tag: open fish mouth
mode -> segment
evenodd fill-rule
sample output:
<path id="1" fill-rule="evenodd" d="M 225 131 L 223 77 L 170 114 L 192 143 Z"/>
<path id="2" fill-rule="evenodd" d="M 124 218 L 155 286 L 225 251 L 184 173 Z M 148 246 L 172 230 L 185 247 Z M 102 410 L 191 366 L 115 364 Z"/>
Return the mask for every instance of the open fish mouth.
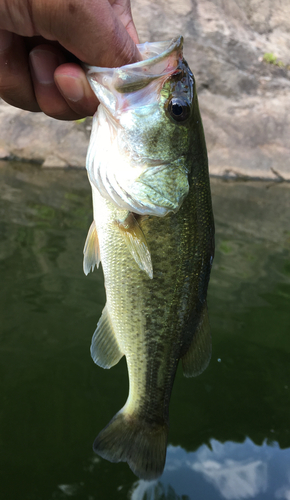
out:
<path id="1" fill-rule="evenodd" d="M 137 47 L 144 60 L 117 68 L 107 68 L 87 65 L 83 65 L 88 80 L 94 92 L 102 104 L 115 116 L 118 111 L 123 111 L 125 100 L 126 108 L 138 106 L 138 107 L 147 106 L 156 100 L 156 87 L 159 88 L 163 81 L 177 70 L 179 62 L 183 57 L 183 37 L 179 36 L 169 41 L 138 44 Z M 157 84 L 150 92 L 141 92 L 155 80 Z"/>
<path id="2" fill-rule="evenodd" d="M 171 74 L 176 69 L 178 60 L 182 57 L 183 41 L 183 37 L 179 36 L 169 41 L 146 43 L 136 45 L 144 60 L 138 62 L 123 66 L 119 68 L 107 68 L 88 65 L 84 63 L 84 68 L 88 79 L 94 90 L 94 82 L 102 83 L 106 87 L 114 88 L 118 93 L 130 93 L 141 89 L 146 86 L 154 79 Z M 106 81 L 102 81 L 104 77 Z"/>

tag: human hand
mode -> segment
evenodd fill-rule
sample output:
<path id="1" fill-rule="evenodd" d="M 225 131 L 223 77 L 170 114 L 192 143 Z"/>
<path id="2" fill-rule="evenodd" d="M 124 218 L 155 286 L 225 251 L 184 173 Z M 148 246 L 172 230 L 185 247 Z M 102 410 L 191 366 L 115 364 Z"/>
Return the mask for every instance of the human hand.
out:
<path id="1" fill-rule="evenodd" d="M 71 120 L 94 114 L 97 108 L 98 102 L 89 85 L 82 69 L 77 60 L 96 66 L 115 67 L 137 61 L 141 58 L 136 46 L 138 36 L 132 19 L 130 0 L 8 0 L 0 0 L 0 97 L 11 105 L 31 111 L 42 111 L 48 115 L 58 119 Z"/>

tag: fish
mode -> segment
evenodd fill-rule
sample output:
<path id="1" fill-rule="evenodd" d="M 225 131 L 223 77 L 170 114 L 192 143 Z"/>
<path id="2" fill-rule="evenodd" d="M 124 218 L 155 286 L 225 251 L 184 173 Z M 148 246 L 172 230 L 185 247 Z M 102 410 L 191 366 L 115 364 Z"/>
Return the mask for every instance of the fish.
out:
<path id="1" fill-rule="evenodd" d="M 159 477 L 164 470 L 169 426 L 169 403 L 177 367 L 180 359 L 185 377 L 197 376 L 207 367 L 211 356 L 211 339 L 206 298 L 214 251 L 214 227 L 206 145 L 197 97 L 195 79 L 183 55 L 183 38 L 179 36 L 169 41 L 138 44 L 142 60 L 119 68 L 86 67 L 87 78 L 100 103 L 94 117 L 86 163 L 93 201 L 93 220 L 85 243 L 83 267 L 86 275 L 102 262 L 107 301 L 92 338 L 91 355 L 94 362 L 105 369 L 113 367 L 125 355 L 129 377 L 129 396 L 123 407 L 97 436 L 92 447 L 98 455 L 112 462 L 126 462 L 138 478 L 147 480 Z"/>

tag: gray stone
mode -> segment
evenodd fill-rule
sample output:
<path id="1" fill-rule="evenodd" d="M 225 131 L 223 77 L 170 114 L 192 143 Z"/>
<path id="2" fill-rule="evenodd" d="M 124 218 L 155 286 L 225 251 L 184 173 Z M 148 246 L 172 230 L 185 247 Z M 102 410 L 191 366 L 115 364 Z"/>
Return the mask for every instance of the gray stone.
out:
<path id="1" fill-rule="evenodd" d="M 65 166 L 81 167 L 85 167 L 85 159 L 89 136 L 89 132 L 86 128 L 91 119 L 89 118 L 83 123 L 56 120 L 47 116 L 42 113 L 32 113 L 18 109 L 8 105 L 0 100 L 0 122 L 1 126 L 0 143 L 0 147 L 9 152 L 9 156 L 13 158 L 45 164 L 46 160 L 50 157 L 60 158 Z"/>
<path id="2" fill-rule="evenodd" d="M 69 166 L 66 161 L 65 161 L 57 156 L 53 155 L 49 155 L 45 160 L 42 165 L 43 168 L 66 168 Z"/>
<path id="3" fill-rule="evenodd" d="M 174 0 L 161 0 L 157 3 L 152 0 L 134 0 L 133 5 L 133 13 L 141 41 L 167 39 L 183 33 L 185 56 L 195 76 L 208 150 L 210 170 L 211 174 L 219 176 L 242 177 L 252 177 L 290 180 L 290 3 L 276 0 L 185 0 L 178 2 Z M 280 67 L 263 61 L 264 53 L 273 53 L 284 64 Z"/>

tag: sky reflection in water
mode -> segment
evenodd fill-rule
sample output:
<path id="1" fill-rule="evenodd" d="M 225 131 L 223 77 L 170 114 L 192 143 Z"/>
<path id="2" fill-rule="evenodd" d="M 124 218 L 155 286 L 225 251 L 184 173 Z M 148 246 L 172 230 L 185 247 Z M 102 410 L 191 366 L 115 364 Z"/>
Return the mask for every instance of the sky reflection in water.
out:
<path id="1" fill-rule="evenodd" d="M 223 444 L 215 440 L 210 440 L 211 449 L 205 445 L 201 446 L 196 452 L 187 452 L 180 447 L 169 446 L 165 470 L 161 481 L 140 481 L 136 483 L 131 495 L 131 500 L 158 500 L 162 498 L 183 499 L 212 499 L 221 498 L 227 500 L 235 500 L 268 498 L 290 500 L 290 450 L 281 450 L 276 442 L 271 447 L 265 443 L 261 446 L 256 446 L 250 439 L 246 439 L 244 443 L 227 442 Z"/>

